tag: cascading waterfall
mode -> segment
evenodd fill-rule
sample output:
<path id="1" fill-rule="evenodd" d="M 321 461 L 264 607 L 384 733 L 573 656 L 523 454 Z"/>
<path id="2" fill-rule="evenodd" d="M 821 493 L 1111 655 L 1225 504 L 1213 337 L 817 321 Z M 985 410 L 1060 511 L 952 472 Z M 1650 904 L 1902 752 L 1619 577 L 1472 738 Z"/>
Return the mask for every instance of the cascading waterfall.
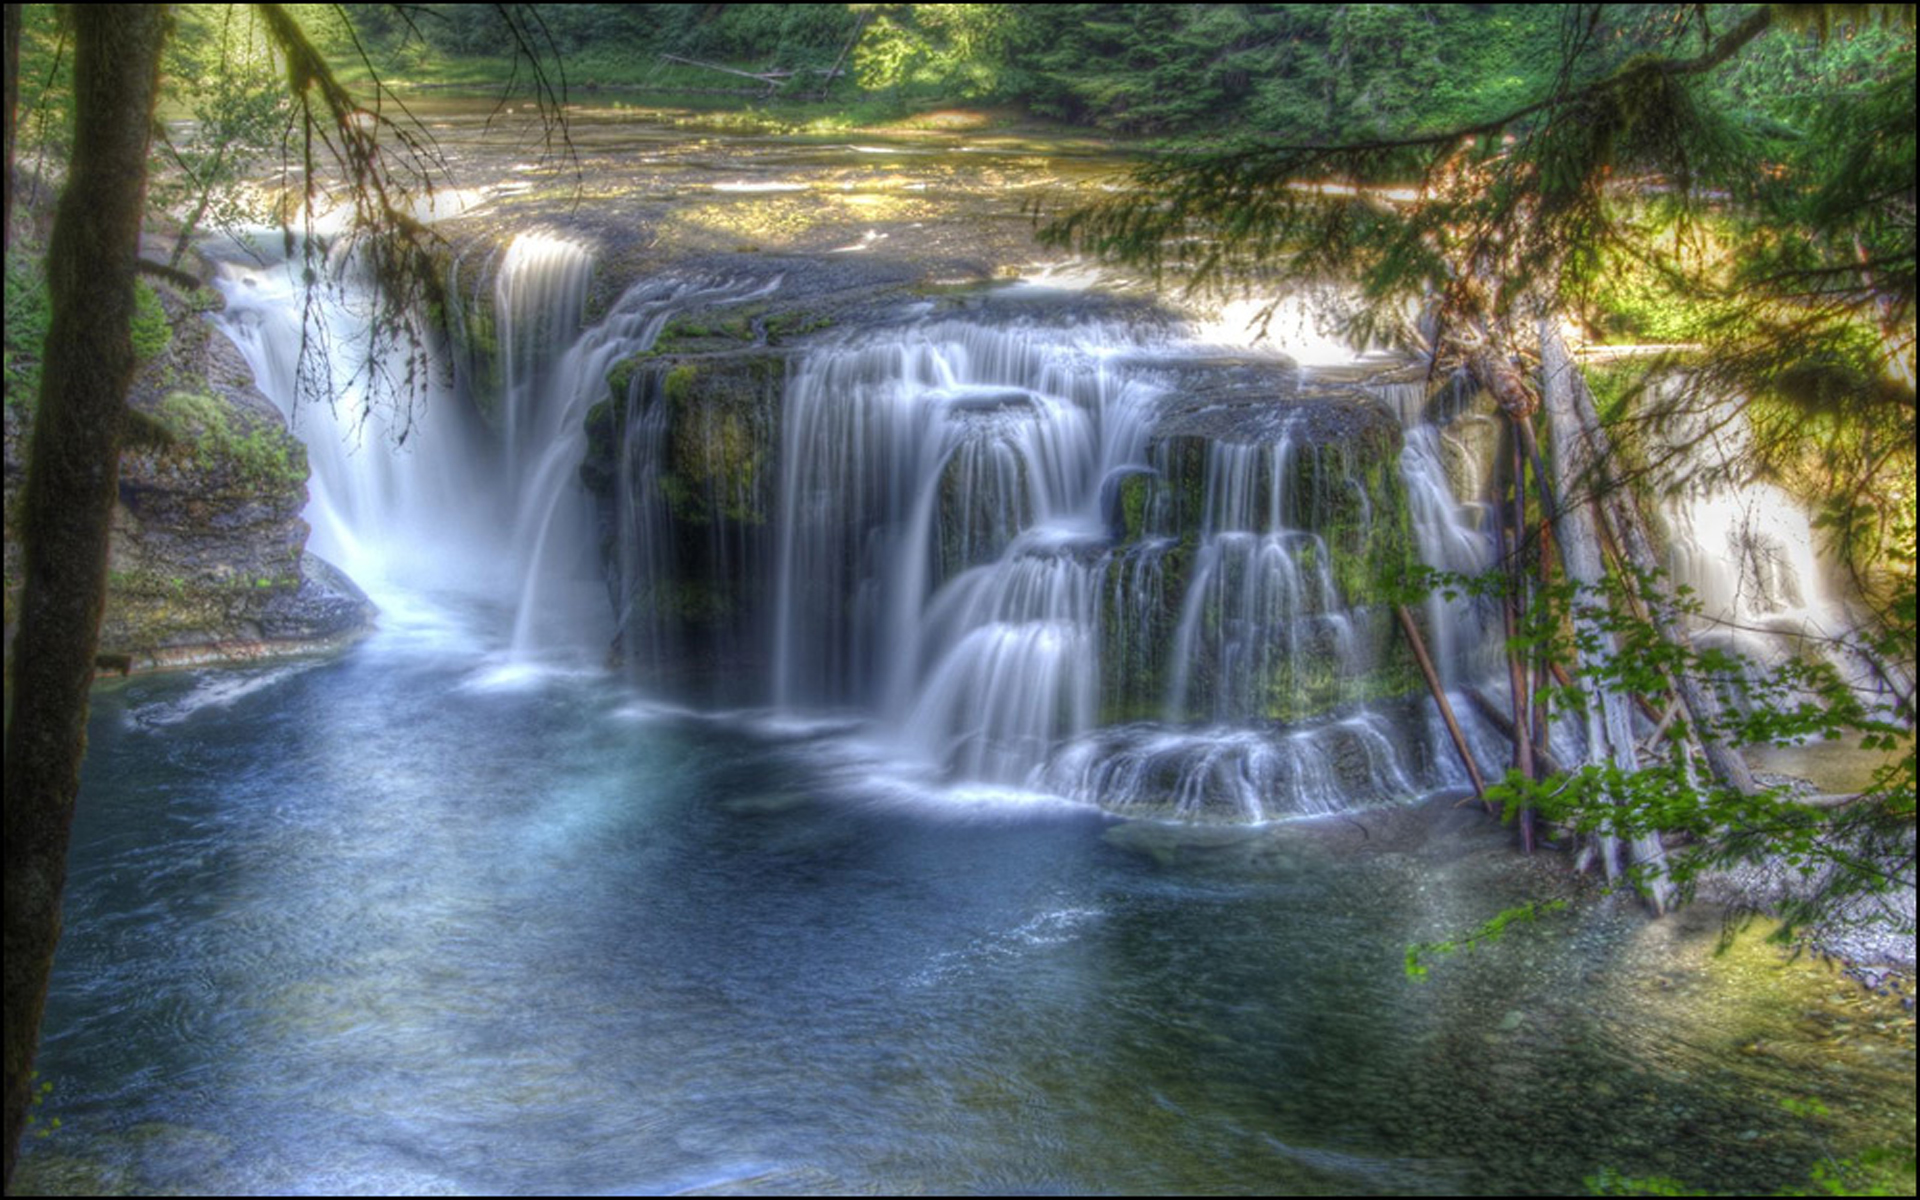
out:
<path id="1" fill-rule="evenodd" d="M 1306 674 L 1317 670 L 1333 681 L 1354 676 L 1362 667 L 1352 621 L 1336 588 L 1326 541 L 1304 525 L 1295 494 L 1297 449 L 1291 430 L 1284 429 L 1273 441 L 1261 444 L 1217 443 L 1209 448 L 1200 549 L 1175 640 L 1175 674 L 1169 713 L 1203 715 L 1218 723 L 1237 723 L 1283 710 L 1311 684 Z"/>
<path id="2" fill-rule="evenodd" d="M 1747 459 L 1750 434 L 1737 404 L 1725 400 L 1679 421 L 1669 434 L 1675 444 L 1690 447 L 1686 473 L 1661 479 L 1667 493 L 1660 510 L 1669 538 L 1669 564 L 1674 584 L 1687 588 L 1698 607 L 1695 642 L 1731 652 L 1766 670 L 1799 656 L 1826 660 L 1866 703 L 1890 704 L 1894 692 L 1911 692 L 1911 680 L 1883 678 L 1887 663 L 1870 664 L 1847 645 L 1859 624 L 1829 586 L 1807 505 L 1773 483 L 1734 475 L 1735 465 Z M 1676 396 L 1686 381 L 1674 378 L 1659 386 Z"/>
<path id="3" fill-rule="evenodd" d="M 1221 351 L 1127 323 L 933 320 L 824 344 L 790 362 L 770 429 L 757 433 L 689 396 L 675 357 L 628 372 L 602 510 L 579 476 L 593 410 L 615 364 L 649 350 L 674 315 L 767 296 L 780 281 L 646 280 L 583 329 L 593 254 L 569 239 L 535 232 L 510 243 L 492 276 L 495 407 L 432 393 L 403 458 L 313 428 L 316 548 L 332 549 L 355 574 L 377 567 L 368 547 L 387 547 L 391 566 L 431 575 L 463 561 L 513 616 L 508 656 L 521 664 L 597 653 L 611 621 L 641 686 L 670 677 L 690 638 L 674 615 L 690 603 L 689 560 L 733 589 L 764 579 L 775 601 L 756 657 L 772 700 L 785 714 L 858 714 L 898 754 L 955 782 L 1051 792 L 1124 812 L 1240 821 L 1319 813 L 1413 794 L 1453 778 L 1417 698 L 1397 671 L 1381 607 L 1351 593 L 1383 561 L 1368 547 L 1400 537 L 1430 565 L 1471 574 L 1491 553 L 1441 469 L 1438 429 L 1410 420 L 1403 454 L 1382 441 L 1363 451 L 1313 422 L 1325 400 L 1264 401 L 1228 433 L 1167 433 L 1163 414 L 1217 407 L 1187 394 L 1193 379 L 1221 369 Z M 264 275 L 233 271 L 226 325 L 277 399 L 294 396 L 290 284 L 269 296 Z M 725 478 L 742 440 L 765 436 L 777 465 L 766 536 L 748 535 L 755 484 Z M 1482 635 L 1460 610 L 1429 614 L 1448 673 L 1473 678 Z M 1231 362 L 1282 388 L 1291 367 L 1258 355 Z M 714 464 L 689 474 L 684 459 L 704 449 Z"/>
<path id="4" fill-rule="evenodd" d="M 1339 584 L 1340 557 L 1374 536 L 1373 497 L 1345 448 L 1316 441 L 1290 418 L 1252 422 L 1247 440 L 1209 439 L 1201 452 L 1153 434 L 1161 407 L 1179 399 L 1182 372 L 1205 366 L 1213 353 L 1114 326 L 990 325 L 943 320 L 816 350 L 790 376 L 785 412 L 774 696 L 789 713 L 837 707 L 872 713 L 897 746 L 958 780 L 1051 791 L 1115 809 L 1245 821 L 1324 811 L 1412 794 L 1451 776 L 1429 753 L 1403 754 L 1392 713 L 1369 703 L 1390 656 L 1377 610 L 1357 614 Z M 1491 556 L 1452 497 L 1429 496 L 1412 518 L 1418 543 L 1447 569 L 1476 569 Z M 1191 477 L 1202 461 L 1197 514 L 1180 514 L 1179 478 Z M 1444 478 L 1416 462 L 1406 488 L 1445 489 Z"/>
<path id="5" fill-rule="evenodd" d="M 788 384 L 780 522 L 780 604 L 775 649 L 774 698 L 785 708 L 856 704 L 906 712 L 928 672 L 953 681 L 987 666 L 949 661 L 965 642 L 999 660 L 1002 676 L 1026 660 L 1074 695 L 1086 695 L 1088 682 L 1062 680 L 1040 660 L 1059 658 L 1065 644 L 1034 629 L 997 639 L 984 627 L 1056 624 L 1065 618 L 1063 594 L 1095 595 L 1093 567 L 1065 551 L 1077 540 L 1099 540 L 1098 486 L 1116 456 L 1138 455 L 1141 391 L 1107 370 L 1105 349 L 1131 339 L 1094 325 L 1068 335 L 1035 328 L 1006 330 L 948 322 L 814 353 Z M 926 622 L 927 602 L 942 584 L 975 591 L 1004 576 L 1011 599 L 941 602 L 946 621 Z M 1053 559 L 1052 565 L 1008 570 L 998 566 L 1006 555 Z M 1018 681 L 977 679 L 976 686 L 1003 697 Z M 1035 580 L 1052 577 L 1065 590 L 1049 599 Z M 1008 657 L 1017 644 L 1030 653 Z"/>
<path id="6" fill-rule="evenodd" d="M 1459 379 L 1431 396 L 1424 381 L 1391 382 L 1374 388 L 1389 408 L 1400 414 L 1405 436 L 1400 466 L 1421 563 L 1464 580 L 1479 576 L 1495 566 L 1495 550 L 1486 511 L 1492 493 L 1485 476 L 1489 451 L 1498 447 L 1498 434 L 1492 418 L 1461 402 L 1472 386 Z M 1441 678 L 1449 685 L 1484 680 L 1503 688 L 1500 666 L 1504 634 L 1492 605 L 1451 589 L 1433 589 L 1424 601 L 1429 648 Z M 1466 436 L 1477 435 L 1485 445 L 1469 445 Z"/>
<path id="7" fill-rule="evenodd" d="M 684 308 L 752 298 L 777 288 L 778 282 L 647 280 L 626 291 L 599 322 L 582 330 L 593 256 L 588 248 L 558 235 L 536 231 L 516 235 L 499 257 L 492 290 L 498 396 L 460 396 L 426 374 L 400 395 L 369 397 L 368 388 L 384 378 L 381 364 L 369 362 L 372 293 L 349 262 L 336 264 L 337 279 L 307 306 L 307 291 L 287 264 L 223 266 L 219 285 L 228 303 L 218 322 L 252 367 L 259 387 L 283 410 L 309 448 L 312 550 L 342 565 L 391 614 L 415 613 L 421 596 L 452 593 L 512 612 L 507 649 L 515 661 L 599 655 L 610 627 L 590 497 L 577 476 L 586 447 L 585 414 L 604 394 L 610 365 L 650 347 L 667 321 Z"/>
<path id="8" fill-rule="evenodd" d="M 727 281 L 645 281 L 624 292 L 601 321 L 581 333 L 550 367 L 541 368 L 539 354 L 528 351 L 503 351 L 507 362 L 524 361 L 532 382 L 523 384 L 506 373 L 507 411 L 528 410 L 506 422 L 510 441 L 529 430 L 524 456 L 509 455 L 509 466 L 525 464 L 511 479 L 520 498 L 513 541 L 522 582 L 512 635 L 511 648 L 516 658 L 544 658 L 563 647 L 605 646 L 612 630 L 605 600 L 605 570 L 596 553 L 594 501 L 578 477 L 587 449 L 586 417 L 593 405 L 606 397 L 608 372 L 618 361 L 650 349 L 671 317 L 692 307 L 746 300 L 772 292 L 780 285 L 778 279 L 754 285 Z M 526 294 L 549 306 L 565 306 L 580 294 L 571 284 L 508 289 L 503 283 L 501 298 Z M 538 270 L 586 271 L 578 256 L 552 254 L 530 259 Z M 543 318 L 553 330 L 568 328 L 558 312 Z"/>
<path id="9" fill-rule="evenodd" d="M 282 411 L 307 448 L 311 472 L 306 517 L 312 527 L 309 549 L 346 570 L 390 615 L 412 611 L 411 597 L 432 590 L 491 595 L 504 586 L 495 533 L 510 516 L 507 496 L 498 488 L 494 449 L 477 423 L 467 419 L 456 396 L 429 371 L 408 376 L 369 362 L 375 304 L 368 284 L 354 275 L 351 262 L 337 265 L 334 285 L 309 293 L 292 264 L 227 262 L 214 282 L 227 302 L 215 321 L 244 357 L 260 390 Z"/>

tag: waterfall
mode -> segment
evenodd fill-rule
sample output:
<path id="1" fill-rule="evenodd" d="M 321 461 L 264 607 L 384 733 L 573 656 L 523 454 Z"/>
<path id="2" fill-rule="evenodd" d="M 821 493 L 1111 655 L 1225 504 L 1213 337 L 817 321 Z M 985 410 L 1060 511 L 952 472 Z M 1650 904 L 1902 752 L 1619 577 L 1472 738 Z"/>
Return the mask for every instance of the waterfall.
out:
<path id="1" fill-rule="evenodd" d="M 310 294 L 288 263 L 223 264 L 217 284 L 228 302 L 217 323 L 241 351 L 261 388 L 286 414 L 309 449 L 312 549 L 347 570 L 393 618 L 419 614 L 423 598 L 457 596 L 512 613 L 504 647 L 513 662 L 597 658 L 608 641 L 610 624 L 592 500 L 579 479 L 588 409 L 607 394 L 607 372 L 617 361 L 649 349 L 670 317 L 690 307 L 753 299 L 777 288 L 780 281 L 646 280 L 632 286 L 591 326 L 583 320 L 594 258 L 591 248 L 556 234 L 534 230 L 516 235 L 499 254 L 490 289 L 492 344 L 476 351 L 494 358 L 482 375 L 498 382 L 498 395 L 447 387 L 441 370 L 400 373 L 372 358 L 372 293 L 350 260 L 333 264 L 334 280 Z"/>
<path id="2" fill-rule="evenodd" d="M 1682 412 L 1667 437 L 1690 451 L 1656 481 L 1666 493 L 1659 512 L 1668 532 L 1668 564 L 1674 586 L 1685 588 L 1698 608 L 1695 636 L 1697 644 L 1729 651 L 1766 672 L 1796 657 L 1826 662 L 1870 705 L 1892 704 L 1892 690 L 1910 690 L 1910 680 L 1888 680 L 1851 645 L 1860 623 L 1831 589 L 1807 505 L 1774 483 L 1737 474 L 1738 465 L 1747 460 L 1750 435 L 1740 404 L 1724 399 L 1698 412 Z M 1685 379 L 1675 378 L 1655 383 L 1670 402 L 1684 396 Z"/>
<path id="3" fill-rule="evenodd" d="M 215 284 L 226 300 L 214 323 L 233 342 L 252 372 L 256 386 L 283 412 L 306 446 L 311 470 L 306 517 L 312 528 L 308 549 L 346 570 L 392 618 L 415 612 L 411 599 L 424 592 L 495 594 L 505 577 L 492 542 L 511 511 L 496 484 L 492 445 L 436 371 L 408 372 L 371 359 L 374 297 L 351 263 L 335 263 L 336 278 L 329 286 L 308 292 L 294 263 L 222 263 Z"/>
<path id="4" fill-rule="evenodd" d="M 1024 685 L 1005 679 L 1024 661 L 1076 696 L 1088 693 L 1089 679 L 1061 679 L 1044 664 L 1061 660 L 1068 643 L 1037 628 L 1065 619 L 1066 594 L 1095 595 L 1093 566 L 1063 552 L 1079 539 L 1099 539 L 1098 488 L 1115 456 L 1137 453 L 1140 392 L 1121 385 L 1107 368 L 1105 348 L 1129 340 L 1100 325 L 1064 332 L 944 322 L 816 352 L 796 372 L 788 387 L 779 527 L 780 597 L 773 680 L 776 703 L 789 709 L 824 704 L 914 709 L 920 681 L 933 671 L 951 686 L 1000 695 Z M 940 619 L 927 620 L 928 602 L 943 585 L 965 592 L 987 588 L 996 598 L 940 598 Z M 1042 578 L 1059 582 L 1059 595 L 1043 600 Z M 922 724 L 913 740 L 923 744 L 935 736 Z M 1047 708 L 1046 701 L 1027 695 L 1021 703 Z"/>
<path id="5" fill-rule="evenodd" d="M 1238 723 L 1267 713 L 1283 714 L 1320 674 L 1328 684 L 1352 675 L 1361 665 L 1353 625 L 1334 583 L 1331 556 L 1324 539 L 1303 524 L 1297 492 L 1299 447 L 1285 426 L 1273 442 L 1254 444 L 1215 443 L 1208 448 L 1204 508 L 1198 556 L 1175 641 L 1175 673 L 1168 715 L 1203 714 L 1217 723 Z"/>
<path id="6" fill-rule="evenodd" d="M 658 278 L 638 282 L 589 320 L 593 251 L 572 239 L 538 231 L 517 236 L 493 261 L 482 311 L 456 313 L 471 342 L 465 389 L 431 388 L 414 397 L 405 447 L 345 390 L 332 423 L 308 419 L 316 547 L 375 584 L 382 604 L 423 592 L 465 592 L 510 619 L 489 645 L 508 664 L 591 663 L 612 640 L 639 687 L 660 692 L 692 679 L 692 659 L 729 678 L 711 694 L 768 701 L 786 716 L 848 715 L 895 759 L 954 783 L 1053 793 L 1120 812 L 1205 820 L 1266 820 L 1399 799 L 1454 779 L 1382 594 L 1413 561 L 1473 574 L 1491 561 L 1475 504 L 1454 498 L 1445 421 L 1429 421 L 1411 390 L 1310 384 L 1288 359 L 1185 339 L 1177 330 L 1109 319 L 1036 318 L 1027 310 L 916 320 L 775 353 L 753 307 L 717 347 L 652 352 L 670 320 L 766 298 L 780 279 Z M 298 302 L 283 272 L 231 269 L 225 325 L 274 397 L 299 415 Z M 1480 678 L 1486 623 L 1470 602 L 1434 599 L 1428 615 L 1443 670 L 1458 684 Z M 330 329 L 365 325 L 349 286 L 324 310 Z"/>
<path id="7" fill-rule="evenodd" d="M 519 498 L 512 542 L 521 583 L 511 642 L 515 658 L 542 658 L 565 646 L 605 646 L 612 628 L 606 603 L 605 570 L 598 556 L 593 500 L 578 475 L 587 450 L 586 418 L 593 405 L 608 397 L 608 373 L 617 362 L 650 349 L 672 316 L 702 305 L 737 302 L 768 294 L 780 286 L 777 280 L 758 284 L 721 281 L 650 280 L 634 285 L 615 301 L 604 318 L 583 332 L 546 367 L 537 351 L 510 349 L 509 320 L 503 317 L 502 349 L 507 396 L 508 484 Z M 547 308 L 534 319 L 565 330 L 563 316 L 578 293 L 573 286 L 541 282 L 510 288 L 502 281 L 501 297 L 528 297 Z M 522 259 L 534 271 L 584 272 L 577 257 L 549 253 Z M 512 452 L 516 439 L 526 446 L 520 455 Z M 582 629 L 595 631 L 590 639 L 582 639 Z"/>
<path id="8" fill-rule="evenodd" d="M 783 412 L 773 699 L 788 714 L 840 709 L 863 714 L 898 750 L 956 779 L 1054 792 L 1113 809 L 1204 819 L 1263 820 L 1403 797 L 1451 777 L 1423 744 L 1408 752 L 1399 734 L 1407 689 L 1381 604 L 1354 602 L 1403 536 L 1439 567 L 1477 571 L 1491 555 L 1434 465 L 1417 452 L 1394 474 L 1391 438 L 1345 440 L 1323 416 L 1336 401 L 1282 402 L 1293 372 L 1283 359 L 1238 356 L 1131 327 L 939 319 L 817 348 L 791 369 Z M 1237 408 L 1205 402 L 1215 376 L 1247 377 L 1269 390 Z M 1172 411 L 1224 415 L 1226 433 L 1177 434 L 1161 418 Z"/>

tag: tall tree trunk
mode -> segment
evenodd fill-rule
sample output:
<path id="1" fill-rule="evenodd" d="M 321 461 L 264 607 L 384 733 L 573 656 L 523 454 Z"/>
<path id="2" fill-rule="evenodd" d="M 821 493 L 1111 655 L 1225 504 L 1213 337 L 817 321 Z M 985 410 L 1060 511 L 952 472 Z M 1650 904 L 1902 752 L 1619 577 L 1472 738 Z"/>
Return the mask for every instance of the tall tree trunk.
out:
<path id="1" fill-rule="evenodd" d="M 1596 478 L 1594 459 L 1574 411 L 1573 393 L 1578 380 L 1577 370 L 1547 318 L 1542 318 L 1542 405 L 1556 469 L 1555 535 L 1569 581 L 1591 589 L 1605 582 L 1605 561 L 1591 507 L 1572 491 Z M 1607 655 L 1582 648 L 1579 681 L 1587 700 L 1587 763 L 1612 764 L 1624 771 L 1638 771 L 1640 764 L 1633 732 L 1630 700 L 1619 692 L 1597 685 L 1594 677 Z M 1664 853 L 1657 833 L 1647 832 L 1630 838 L 1635 858 L 1649 874 L 1644 891 L 1656 911 L 1666 911 L 1673 892 L 1666 875 Z M 1574 623 L 1584 645 L 1611 646 L 1611 635 L 1576 611 Z M 1601 850 L 1610 877 L 1618 870 L 1610 837 L 1602 841 Z"/>
<path id="2" fill-rule="evenodd" d="M 11 1181 L 30 1100 L 32 1070 L 60 918 L 60 908 L 106 579 L 108 539 L 127 393 L 135 365 L 130 333 L 149 144 L 167 16 L 166 5 L 73 5 L 75 132 L 68 182 L 59 205 L 46 260 L 52 314 L 23 500 L 24 573 L 5 736 L 4 961 L 5 1179 Z"/>

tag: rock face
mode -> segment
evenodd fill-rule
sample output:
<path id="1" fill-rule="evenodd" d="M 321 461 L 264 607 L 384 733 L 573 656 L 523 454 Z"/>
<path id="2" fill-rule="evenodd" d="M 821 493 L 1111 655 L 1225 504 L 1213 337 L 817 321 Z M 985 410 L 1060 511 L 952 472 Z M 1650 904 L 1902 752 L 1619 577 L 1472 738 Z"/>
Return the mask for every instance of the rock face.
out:
<path id="1" fill-rule="evenodd" d="M 758 634 L 772 623 L 775 496 L 779 477 L 778 419 L 786 361 L 778 349 L 703 354 L 657 353 L 615 367 L 606 400 L 589 415 L 589 451 L 581 475 L 599 502 L 604 553 L 621 630 L 617 652 L 635 668 L 697 680 L 751 667 L 763 651 Z"/>
<path id="2" fill-rule="evenodd" d="M 280 413 L 253 387 L 246 366 L 229 342 L 211 331 L 194 297 L 160 291 L 164 325 L 155 313 L 144 349 L 151 351 L 129 398 L 129 431 L 123 451 L 109 562 L 109 588 L 99 650 L 103 669 L 129 671 L 326 649 L 366 629 L 373 610 L 365 597 L 337 571 L 304 552 L 307 460 Z M 15 404 L 6 413 L 7 634 L 11 638 L 19 576 L 15 519 L 31 422 L 25 404 Z"/>

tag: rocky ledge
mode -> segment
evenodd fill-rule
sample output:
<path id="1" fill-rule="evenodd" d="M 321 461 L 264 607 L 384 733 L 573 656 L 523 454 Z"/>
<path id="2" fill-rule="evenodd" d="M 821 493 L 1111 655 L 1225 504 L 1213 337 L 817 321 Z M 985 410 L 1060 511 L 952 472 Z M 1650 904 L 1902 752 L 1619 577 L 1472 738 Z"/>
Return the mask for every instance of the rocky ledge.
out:
<path id="1" fill-rule="evenodd" d="M 98 652 L 101 670 L 124 672 L 325 651 L 342 645 L 369 629 L 374 606 L 342 573 L 306 552 L 307 457 L 278 410 L 253 386 L 249 370 L 234 347 L 210 327 L 203 314 L 218 301 L 206 290 L 175 290 L 164 284 L 152 288 L 145 329 L 135 335 L 146 357 L 132 391 L 110 547 L 108 596 Z M 6 626 L 10 646 L 21 570 L 16 521 L 32 421 L 28 403 L 8 403 L 5 428 Z"/>

